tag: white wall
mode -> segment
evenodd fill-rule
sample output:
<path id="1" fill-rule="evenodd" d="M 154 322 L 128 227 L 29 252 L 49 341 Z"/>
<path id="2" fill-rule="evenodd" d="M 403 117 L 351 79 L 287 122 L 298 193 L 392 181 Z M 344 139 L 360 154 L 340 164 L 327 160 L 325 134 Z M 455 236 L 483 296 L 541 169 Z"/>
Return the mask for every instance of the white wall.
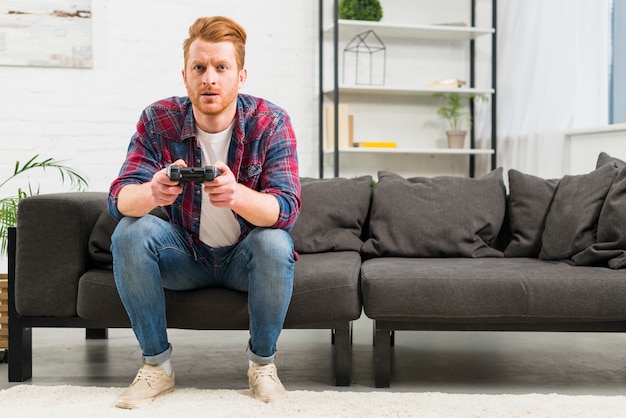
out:
<path id="1" fill-rule="evenodd" d="M 243 91 L 266 98 L 287 109 L 291 116 L 298 140 L 302 175 L 317 176 L 317 0 L 273 0 L 271 4 L 250 0 L 231 2 L 212 0 L 152 0 L 148 1 L 92 0 L 93 29 L 93 69 L 17 67 L 0 66 L 0 182 L 11 174 L 16 160 L 23 162 L 36 154 L 65 161 L 89 178 L 91 191 L 106 191 L 117 174 L 141 110 L 151 102 L 164 97 L 186 94 L 181 75 L 183 63 L 182 44 L 187 35 L 187 29 L 197 17 L 221 14 L 234 18 L 246 28 L 248 38 L 246 62 L 249 78 Z M 32 178 L 41 184 L 41 192 L 65 191 L 56 172 L 49 172 Z M 0 189 L 0 197 L 14 194 L 19 184 Z"/>

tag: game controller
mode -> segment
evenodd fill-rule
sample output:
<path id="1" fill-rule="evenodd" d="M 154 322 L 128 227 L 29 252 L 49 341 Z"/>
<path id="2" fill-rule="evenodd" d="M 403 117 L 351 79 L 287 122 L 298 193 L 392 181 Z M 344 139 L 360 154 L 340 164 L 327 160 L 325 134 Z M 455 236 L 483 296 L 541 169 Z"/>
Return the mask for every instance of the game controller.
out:
<path id="1" fill-rule="evenodd" d="M 169 180 L 181 183 L 187 183 L 196 181 L 207 182 L 213 181 L 216 177 L 220 175 L 220 170 L 214 166 L 198 167 L 183 167 L 175 165 L 170 165 L 167 169 L 167 173 Z"/>

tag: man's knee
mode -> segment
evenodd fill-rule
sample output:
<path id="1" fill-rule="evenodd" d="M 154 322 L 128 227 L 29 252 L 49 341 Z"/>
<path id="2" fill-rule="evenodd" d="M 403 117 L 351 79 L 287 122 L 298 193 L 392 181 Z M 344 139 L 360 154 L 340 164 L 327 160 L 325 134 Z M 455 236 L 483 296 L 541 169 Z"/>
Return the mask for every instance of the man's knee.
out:
<path id="1" fill-rule="evenodd" d="M 260 254 L 264 256 L 279 259 L 285 259 L 289 260 L 293 255 L 293 241 L 289 233 L 282 229 L 268 228 L 255 228 L 247 237 L 249 247 L 250 247 L 254 254 Z"/>
<path id="2" fill-rule="evenodd" d="M 150 215 L 146 215 L 138 218 L 132 217 L 125 217 L 120 220 L 113 233 L 111 238 L 112 244 L 112 248 L 118 247 L 123 247 L 127 244 L 135 245 L 140 242 L 145 242 L 147 238 L 154 237 L 162 227 L 158 224 L 163 221 L 157 217 Z"/>

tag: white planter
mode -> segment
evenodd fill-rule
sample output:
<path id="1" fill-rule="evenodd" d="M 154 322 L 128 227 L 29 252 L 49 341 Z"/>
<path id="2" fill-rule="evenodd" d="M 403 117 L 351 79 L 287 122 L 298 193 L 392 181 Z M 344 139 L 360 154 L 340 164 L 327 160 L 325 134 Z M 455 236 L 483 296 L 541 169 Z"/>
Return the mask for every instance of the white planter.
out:
<path id="1" fill-rule="evenodd" d="M 448 144 L 449 148 L 453 148 L 456 149 L 460 148 L 464 148 L 465 138 L 468 132 L 464 130 L 450 130 L 446 132 L 448 140 Z"/>

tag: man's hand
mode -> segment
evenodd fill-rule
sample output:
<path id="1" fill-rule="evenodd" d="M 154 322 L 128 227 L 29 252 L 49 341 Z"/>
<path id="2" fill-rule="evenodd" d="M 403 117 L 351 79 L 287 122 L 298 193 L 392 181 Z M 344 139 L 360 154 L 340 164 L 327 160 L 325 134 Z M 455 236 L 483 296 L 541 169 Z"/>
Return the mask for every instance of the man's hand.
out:
<path id="1" fill-rule="evenodd" d="M 232 208 L 235 203 L 237 195 L 237 181 L 235 178 L 233 173 L 227 165 L 220 161 L 218 161 L 213 165 L 220 170 L 220 175 L 210 182 L 204 182 L 204 191 L 209 195 L 211 203 L 215 206 L 221 208 Z"/>
<path id="2" fill-rule="evenodd" d="M 171 205 L 182 192 L 183 188 L 178 182 L 170 180 L 167 174 L 167 169 L 166 167 L 154 174 L 150 183 L 150 188 L 153 202 L 156 203 L 154 207 Z M 183 167 L 187 167 L 186 163 L 182 160 L 178 160 L 171 164 Z"/>
<path id="3" fill-rule="evenodd" d="M 255 191 L 239 183 L 230 169 L 225 163 L 218 161 L 213 165 L 220 170 L 220 175 L 210 182 L 204 182 L 204 190 L 209 196 L 211 204 L 220 208 L 229 208 L 255 226 L 270 227 L 274 225 L 278 219 L 280 208 L 277 199 L 272 195 Z"/>
<path id="4" fill-rule="evenodd" d="M 130 184 L 122 188 L 118 196 L 118 209 L 123 215 L 128 216 L 139 217 L 145 215 L 158 206 L 166 206 L 172 204 L 183 189 L 177 182 L 171 181 L 167 175 L 167 168 L 163 168 L 154 174 L 150 182 L 142 184 Z M 172 164 L 184 167 L 188 165 L 182 160 L 177 160 Z"/>

